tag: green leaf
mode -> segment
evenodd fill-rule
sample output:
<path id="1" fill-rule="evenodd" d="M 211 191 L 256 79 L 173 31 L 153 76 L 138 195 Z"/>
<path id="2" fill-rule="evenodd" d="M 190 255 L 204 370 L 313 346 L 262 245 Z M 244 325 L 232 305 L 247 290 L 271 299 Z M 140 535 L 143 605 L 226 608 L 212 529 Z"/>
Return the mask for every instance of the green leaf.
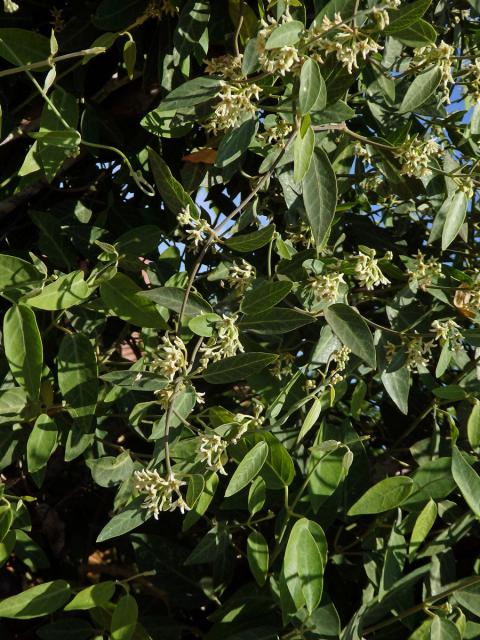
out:
<path id="1" fill-rule="evenodd" d="M 252 516 L 259 512 L 263 507 L 265 503 L 266 495 L 266 484 L 261 476 L 257 476 L 252 482 L 249 490 L 248 499 L 248 508 L 251 515 Z"/>
<path id="2" fill-rule="evenodd" d="M 82 610 L 88 610 L 98 606 L 104 605 L 110 601 L 114 594 L 115 590 L 115 584 L 113 581 L 107 580 L 81 590 L 64 608 L 65 611 Z"/>
<path id="3" fill-rule="evenodd" d="M 31 399 L 38 399 L 43 363 L 43 349 L 41 337 L 38 327 L 35 314 L 29 307 L 23 304 L 18 304 L 8 309 L 4 316 L 3 329 L 3 334 L 5 353 L 11 372 L 15 379 L 27 392 Z"/>
<path id="4" fill-rule="evenodd" d="M 447 211 L 447 215 L 443 229 L 441 242 L 442 250 L 446 250 L 455 239 L 457 236 L 464 222 L 467 209 L 467 195 L 462 191 L 458 191 L 451 200 L 451 204 Z"/>
<path id="5" fill-rule="evenodd" d="M 158 226 L 154 225 L 142 225 L 131 229 L 118 237 L 115 243 L 115 247 L 119 254 L 129 254 L 135 257 L 158 251 L 157 250 L 161 240 L 162 232 Z"/>
<path id="6" fill-rule="evenodd" d="M 132 280 L 127 276 L 121 273 L 117 273 L 111 280 L 104 282 L 100 285 L 100 295 L 103 302 L 110 312 L 119 317 L 125 321 L 138 326 L 160 329 L 166 329 L 166 323 L 158 312 L 153 302 L 137 294 L 143 290 Z"/>
<path id="7" fill-rule="evenodd" d="M 84 418 L 91 417 L 95 411 L 99 389 L 98 380 L 98 367 L 94 348 L 88 338 L 81 334 L 68 334 L 63 337 L 58 354 L 58 384 L 70 414 L 75 418 Z"/>
<path id="8" fill-rule="evenodd" d="M 256 231 L 246 234 L 237 235 L 227 239 L 224 244 L 230 249 L 242 253 L 248 253 L 256 250 L 268 244 L 272 239 L 275 229 L 274 225 L 269 225 Z"/>
<path id="9" fill-rule="evenodd" d="M 218 362 L 211 363 L 204 372 L 203 376 L 206 381 L 212 384 L 225 384 L 243 379 L 263 369 L 274 362 L 277 355 L 260 352 L 249 352 L 230 357 Z"/>
<path id="10" fill-rule="evenodd" d="M 112 640 L 132 640 L 137 625 L 138 615 L 138 608 L 137 603 L 134 597 L 130 595 L 125 595 L 120 598 L 117 603 L 112 616 L 110 630 Z"/>
<path id="11" fill-rule="evenodd" d="M 319 65 L 315 60 L 308 58 L 302 66 L 300 77 L 299 100 L 299 106 L 302 114 L 306 114 L 313 110 L 322 111 L 326 105 L 327 95 L 326 85 L 320 71 Z"/>
<path id="12" fill-rule="evenodd" d="M 468 419 L 467 427 L 468 439 L 473 449 L 480 446 L 480 401 L 477 399 L 471 411 L 470 415 Z"/>
<path id="13" fill-rule="evenodd" d="M 7 503 L 8 504 L 0 504 L 0 543 L 4 540 L 8 533 L 12 524 L 14 517 L 13 511 L 11 505 Z"/>
<path id="14" fill-rule="evenodd" d="M 367 324 L 357 311 L 345 304 L 340 303 L 329 306 L 325 311 L 325 317 L 329 325 L 340 340 L 347 347 L 356 355 L 373 368 L 376 366 L 376 359 L 375 348 L 372 334 Z"/>
<path id="15" fill-rule="evenodd" d="M 347 515 L 351 516 L 376 514 L 391 510 L 401 505 L 408 497 L 412 491 L 413 483 L 411 478 L 404 476 L 395 476 L 382 480 L 366 491 L 349 510 Z"/>
<path id="16" fill-rule="evenodd" d="M 285 551 L 283 567 L 283 574 L 287 588 L 297 609 L 299 609 L 305 604 L 309 613 L 313 612 L 320 602 L 323 588 L 324 558 L 317 538 L 312 530 L 312 526 L 321 530 L 319 526 L 305 518 L 302 518 L 295 523 L 290 533 Z"/>
<path id="17" fill-rule="evenodd" d="M 256 118 L 250 118 L 243 122 L 240 126 L 236 126 L 228 130 L 222 139 L 218 148 L 215 163 L 215 167 L 224 168 L 240 159 L 246 152 L 256 133 L 258 125 Z"/>
<path id="18" fill-rule="evenodd" d="M 424 15 L 431 3 L 431 0 L 416 0 L 416 1 L 402 6 L 398 9 L 389 11 L 389 23 L 385 28 L 384 32 L 388 34 L 393 34 L 406 28 L 415 23 Z"/>
<path id="19" fill-rule="evenodd" d="M 328 158 L 324 151 L 316 148 L 307 172 L 302 182 L 303 190 L 303 199 L 307 216 L 313 235 L 315 243 L 319 248 L 323 246 L 327 240 L 335 213 L 337 198 L 337 186 L 335 174 Z"/>
<path id="20" fill-rule="evenodd" d="M 303 326 L 316 322 L 317 319 L 305 313 L 292 309 L 275 307 L 275 308 L 246 316 L 240 323 L 240 328 L 244 331 L 250 331 L 266 335 L 273 335 L 285 333 L 295 330 Z"/>
<path id="21" fill-rule="evenodd" d="M 30 306 L 44 310 L 53 311 L 53 310 L 68 309 L 75 305 L 82 304 L 89 296 L 91 291 L 84 279 L 84 275 L 83 271 L 74 271 L 70 273 L 62 276 L 44 288 L 41 293 L 33 297 L 29 297 L 26 301 Z"/>
<path id="22" fill-rule="evenodd" d="M 214 472 L 210 472 L 205 478 L 204 490 L 199 498 L 193 506 L 190 511 L 187 512 L 183 520 L 182 529 L 184 532 L 191 528 L 206 512 L 214 497 L 219 482 L 218 475 Z M 188 503 L 188 490 L 187 492 L 187 505 Z"/>
<path id="23" fill-rule="evenodd" d="M 156 109 L 148 114 L 141 123 L 144 127 L 147 120 L 157 113 L 169 112 L 173 113 L 179 110 L 190 108 L 208 101 L 214 98 L 220 89 L 221 83 L 220 79 L 209 77 L 201 76 L 186 82 L 175 89 L 167 95 Z"/>
<path id="24" fill-rule="evenodd" d="M 298 130 L 294 144 L 294 182 L 299 183 L 302 181 L 308 170 L 311 163 L 314 152 L 315 140 L 315 135 L 311 126 L 308 126 L 304 134 L 302 134 L 302 130 Z"/>
<path id="25" fill-rule="evenodd" d="M 203 476 L 199 474 L 192 474 L 189 479 L 186 497 L 186 502 L 190 509 L 192 509 L 196 505 L 204 491 L 205 485 L 205 481 Z"/>
<path id="26" fill-rule="evenodd" d="M 127 479 L 133 475 L 134 467 L 129 451 L 124 451 L 116 457 L 108 456 L 96 459 L 87 460 L 85 464 L 90 468 L 94 482 L 100 486 L 108 488 L 117 484 Z"/>
<path id="27" fill-rule="evenodd" d="M 12 28 L 2 28 L 0 31 L 0 56 L 15 66 L 46 60 L 50 57 L 50 46 L 49 39 L 41 34 L 31 30 Z M 43 73 L 48 66 L 48 61 L 45 66 L 35 70 Z"/>
<path id="28" fill-rule="evenodd" d="M 299 41 L 304 30 L 304 26 L 302 22 L 293 20 L 291 20 L 279 26 L 274 29 L 266 41 L 265 49 L 269 50 L 286 46 L 293 46 Z"/>
<path id="29" fill-rule="evenodd" d="M 145 291 L 140 291 L 138 295 L 175 312 L 180 313 L 185 294 L 185 290 L 177 287 L 159 287 Z M 185 311 L 185 316 L 195 316 L 199 314 L 212 313 L 212 306 L 199 295 L 194 293 L 190 293 L 186 304 Z"/>
<path id="30" fill-rule="evenodd" d="M 246 455 L 241 461 L 231 478 L 225 492 L 225 497 L 228 497 L 240 491 L 250 483 L 260 472 L 267 458 L 268 452 L 268 446 L 266 442 L 262 441 L 256 444 Z"/>
<path id="31" fill-rule="evenodd" d="M 273 282 L 266 282 L 254 288 L 247 291 L 241 302 L 241 311 L 246 314 L 253 314 L 265 311 L 273 307 L 284 299 L 291 291 L 293 283 L 289 281 L 277 281 Z"/>
<path id="32" fill-rule="evenodd" d="M 27 443 L 27 462 L 29 473 L 34 473 L 44 468 L 46 465 L 57 445 L 58 431 L 55 421 L 49 416 L 45 414 L 41 414 L 37 419 L 30 433 Z"/>
<path id="33" fill-rule="evenodd" d="M 188 321 L 188 326 L 191 331 L 197 335 L 205 337 L 212 337 L 216 323 L 223 319 L 218 314 L 212 313 L 205 314 L 194 316 Z"/>
<path id="34" fill-rule="evenodd" d="M 309 432 L 313 428 L 317 422 L 320 415 L 322 406 L 320 400 L 316 397 L 315 397 L 309 410 L 302 424 L 299 434 L 297 438 L 297 442 L 300 442 Z"/>
<path id="35" fill-rule="evenodd" d="M 437 505 L 431 498 L 417 517 L 411 536 L 409 548 L 409 558 L 410 562 L 413 560 L 420 545 L 424 542 L 433 526 L 437 517 Z"/>
<path id="36" fill-rule="evenodd" d="M 0 254 L 0 291 L 4 291 L 9 288 L 16 287 L 20 288 L 25 287 L 34 283 L 38 283 L 44 279 L 41 273 L 30 263 L 17 257 L 4 254 Z"/>
<path id="37" fill-rule="evenodd" d="M 0 618 L 29 619 L 49 615 L 63 606 L 70 596 L 71 592 L 70 586 L 65 580 L 57 580 L 35 586 L 26 590 L 19 594 L 5 599 L 0 602 Z"/>
<path id="38" fill-rule="evenodd" d="M 123 52 L 123 58 L 128 76 L 130 80 L 132 80 L 135 69 L 137 54 L 135 41 L 131 40 L 127 40 L 124 45 Z"/>
<path id="39" fill-rule="evenodd" d="M 176 216 L 184 209 L 188 207 L 191 215 L 195 215 L 197 210 L 196 206 L 191 198 L 177 179 L 172 174 L 166 162 L 152 149 L 148 147 L 148 153 L 150 164 L 155 181 L 160 194 L 166 205 Z"/>
<path id="40" fill-rule="evenodd" d="M 96 542 L 103 542 L 110 539 L 121 536 L 138 527 L 151 517 L 151 513 L 142 507 L 143 497 L 138 497 L 131 502 L 125 509 L 113 517 L 101 531 L 97 538 Z"/>
<path id="41" fill-rule="evenodd" d="M 452 465 L 451 469 L 453 478 L 469 507 L 477 517 L 480 517 L 480 477 L 465 459 L 456 445 L 452 445 Z"/>
<path id="42" fill-rule="evenodd" d="M 262 587 L 266 580 L 269 564 L 269 551 L 267 542 L 262 534 L 257 531 L 252 531 L 248 537 L 247 542 L 247 557 L 250 570 L 258 585 Z"/>
<path id="43" fill-rule="evenodd" d="M 462 635 L 456 625 L 451 621 L 436 615 L 435 615 L 433 619 L 430 631 L 430 640 L 462 640 Z"/>
<path id="44" fill-rule="evenodd" d="M 339 442 L 331 441 L 332 447 L 328 451 L 322 451 L 321 446 L 312 448 L 308 464 L 310 498 L 313 510 L 316 514 L 321 506 L 335 491 L 344 479 L 346 474 L 345 456 L 349 454 L 345 452 L 345 447 L 339 448 Z M 320 444 L 325 445 L 331 444 L 327 441 Z"/>
<path id="45" fill-rule="evenodd" d="M 429 70 L 421 74 L 417 75 L 409 87 L 403 99 L 399 109 L 400 114 L 412 112 L 425 103 L 428 99 L 435 91 L 440 83 L 442 76 L 442 72 L 439 66 L 434 66 Z"/>
<path id="46" fill-rule="evenodd" d="M 418 48 L 423 46 L 427 46 L 435 42 L 438 35 L 434 28 L 426 21 L 422 19 L 421 19 L 402 30 L 397 31 L 394 37 L 403 44 L 414 48 Z"/>
<path id="47" fill-rule="evenodd" d="M 43 144 L 55 147 L 59 147 L 67 150 L 76 149 L 81 141 L 81 135 L 74 129 L 70 128 L 56 131 L 51 131 L 41 130 L 37 132 L 29 133 L 30 137 L 42 142 Z"/>
<path id="48" fill-rule="evenodd" d="M 480 616 L 480 587 L 479 583 L 456 590 L 454 593 L 455 600 L 463 607 L 476 616 Z"/>
<path id="49" fill-rule="evenodd" d="M 387 393 L 399 409 L 404 415 L 408 415 L 408 402 L 411 380 L 411 376 L 410 372 L 404 365 L 393 371 L 384 370 L 381 375 L 381 380 Z"/>

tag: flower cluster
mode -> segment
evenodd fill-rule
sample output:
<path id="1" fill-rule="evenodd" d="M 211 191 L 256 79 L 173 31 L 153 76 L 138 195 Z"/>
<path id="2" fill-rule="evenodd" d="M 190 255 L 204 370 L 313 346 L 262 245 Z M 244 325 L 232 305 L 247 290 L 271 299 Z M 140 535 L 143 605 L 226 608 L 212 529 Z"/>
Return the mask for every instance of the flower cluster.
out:
<path id="1" fill-rule="evenodd" d="M 179 336 L 166 334 L 162 337 L 160 349 L 154 356 L 154 360 L 152 364 L 152 369 L 168 380 L 172 382 L 178 374 L 185 375 L 187 364 L 187 352 L 185 344 Z"/>
<path id="2" fill-rule="evenodd" d="M 468 94 L 471 98 L 477 102 L 480 102 L 480 58 L 478 57 L 471 62 L 468 62 L 465 67 L 467 75 L 465 79 L 466 84 L 468 84 Z"/>
<path id="3" fill-rule="evenodd" d="M 209 59 L 204 61 L 205 67 L 205 71 L 210 75 L 217 75 L 228 81 L 233 81 L 237 82 L 242 80 L 243 76 L 242 71 L 242 54 L 234 56 L 229 54 L 224 55 Z"/>
<path id="4" fill-rule="evenodd" d="M 432 324 L 432 328 L 435 332 L 435 340 L 439 342 L 442 346 L 447 342 L 449 346 L 453 351 L 459 351 L 462 347 L 463 337 L 460 331 L 460 327 L 453 319 L 449 319 L 444 322 L 436 320 Z"/>
<path id="5" fill-rule="evenodd" d="M 186 485 L 186 482 L 178 479 L 172 471 L 165 479 L 155 470 L 142 469 L 144 470 L 134 472 L 134 488 L 141 494 L 145 494 L 145 499 L 142 505 L 147 510 L 157 519 L 161 511 L 174 511 L 177 507 L 183 515 L 189 508 L 182 495 L 180 490 L 182 486 Z"/>
<path id="6" fill-rule="evenodd" d="M 273 376 L 280 380 L 292 374 L 293 370 L 293 365 L 295 362 L 295 355 L 289 352 L 286 352 L 281 354 L 275 361 L 270 369 Z"/>
<path id="7" fill-rule="evenodd" d="M 218 472 L 223 475 L 227 475 L 224 466 L 228 459 L 226 451 L 229 443 L 217 434 L 204 434 L 200 436 L 200 447 L 199 445 L 200 460 L 206 463 L 207 468 L 213 471 Z"/>
<path id="8" fill-rule="evenodd" d="M 280 118 L 276 121 L 275 125 L 267 129 L 259 136 L 264 140 L 270 144 L 275 143 L 279 145 L 283 145 L 285 138 L 290 135 L 293 129 L 292 125 L 286 121 Z"/>
<path id="9" fill-rule="evenodd" d="M 19 5 L 17 4 L 12 0 L 3 0 L 4 10 L 4 12 L 8 13 L 12 13 L 16 12 L 19 8 Z"/>
<path id="10" fill-rule="evenodd" d="M 191 214 L 189 205 L 181 210 L 177 217 L 179 223 L 182 227 L 186 227 L 184 230 L 186 234 L 186 240 L 192 242 L 194 247 L 197 248 L 210 237 L 215 234 L 215 232 L 210 225 L 208 221 L 200 217 L 194 218 Z"/>
<path id="11" fill-rule="evenodd" d="M 343 346 L 338 350 L 334 351 L 329 359 L 335 363 L 335 367 L 330 375 L 330 383 L 333 385 L 337 384 L 345 378 L 342 374 L 346 367 L 351 351 L 348 347 Z"/>
<path id="12" fill-rule="evenodd" d="M 261 20 L 262 28 L 258 33 L 256 42 L 256 46 L 259 62 L 263 70 L 269 73 L 278 73 L 283 76 L 292 69 L 297 64 L 301 61 L 297 47 L 286 45 L 278 48 L 270 49 L 266 48 L 267 41 L 272 33 L 280 24 L 272 17 L 268 15 L 267 20 Z M 291 20 L 291 15 L 284 15 L 282 24 Z"/>
<path id="13" fill-rule="evenodd" d="M 355 256 L 356 263 L 355 266 L 355 278 L 359 281 L 360 285 L 365 287 L 369 290 L 373 290 L 375 286 L 391 284 L 390 282 L 383 274 L 378 265 L 378 259 L 375 258 L 376 252 L 374 249 L 370 249 L 368 254 L 360 251 L 358 256 Z M 390 257 L 388 254 L 387 259 Z"/>
<path id="14" fill-rule="evenodd" d="M 430 286 L 435 279 L 442 275 L 442 269 L 441 265 L 436 258 L 432 257 L 427 260 L 422 252 L 418 251 L 417 253 L 415 265 L 413 269 L 408 271 L 408 274 L 411 281 L 416 281 L 419 287 L 424 291 Z"/>
<path id="15" fill-rule="evenodd" d="M 333 21 L 325 15 L 320 24 L 313 27 L 310 31 L 311 38 L 307 44 L 308 49 L 319 62 L 323 61 L 322 55 L 332 53 L 343 66 L 347 68 L 348 73 L 353 73 L 353 69 L 359 69 L 358 58 L 361 57 L 365 60 L 369 54 L 378 52 L 381 48 L 369 35 L 363 33 L 354 26 L 350 26 L 344 22 L 340 13 L 335 13 Z"/>
<path id="16" fill-rule="evenodd" d="M 399 173 L 412 177 L 421 177 L 430 175 L 432 172 L 429 166 L 431 157 L 437 155 L 442 147 L 432 138 L 426 140 L 422 140 L 415 137 L 407 136 L 405 141 L 395 150 L 395 154 L 399 159 L 402 165 Z"/>
<path id="17" fill-rule="evenodd" d="M 235 127 L 242 121 L 250 117 L 255 116 L 257 108 L 256 103 L 260 98 L 260 87 L 253 83 L 232 84 L 228 82 L 222 81 L 219 92 L 216 95 L 219 101 L 213 113 L 204 125 L 205 129 L 215 135 L 229 128 Z"/>
<path id="18" fill-rule="evenodd" d="M 222 438 L 220 435 L 213 433 L 204 433 L 199 436 L 199 447 L 200 461 L 205 462 L 208 469 L 219 473 L 223 475 L 227 475 L 224 466 L 228 460 L 227 449 L 230 444 L 236 444 L 242 436 L 247 430 L 247 425 L 240 425 L 234 429 L 232 434 Z"/>
<path id="19" fill-rule="evenodd" d="M 337 300 L 339 288 L 340 284 L 346 284 L 342 273 L 337 272 L 324 275 L 313 275 L 309 277 L 308 286 L 311 291 L 316 302 L 320 302 L 324 301 L 333 302 Z"/>
<path id="20" fill-rule="evenodd" d="M 412 63 L 415 67 L 420 66 L 426 66 L 433 63 L 439 67 L 442 73 L 441 80 L 444 95 L 441 101 L 450 104 L 450 92 L 449 87 L 454 81 L 452 74 L 452 67 L 455 51 L 454 47 L 448 44 L 442 40 L 439 45 L 433 44 L 423 47 L 415 49 L 414 55 Z"/>
<path id="21" fill-rule="evenodd" d="M 201 347 L 200 351 L 202 355 L 200 361 L 201 368 L 205 368 L 210 362 L 215 362 L 227 357 L 231 357 L 244 350 L 239 338 L 239 332 L 236 324 L 237 316 L 231 316 L 223 315 L 223 319 L 216 323 L 216 335 L 209 340 L 207 344 Z"/>
<path id="22" fill-rule="evenodd" d="M 418 371 L 419 367 L 427 367 L 429 362 L 433 345 L 433 341 L 425 341 L 421 336 L 416 334 L 405 343 L 407 354 L 406 366 L 409 371 Z"/>
<path id="23" fill-rule="evenodd" d="M 466 177 L 456 178 L 455 181 L 458 187 L 458 190 L 466 194 L 467 199 L 473 199 L 475 192 L 475 186 L 472 178 Z"/>
<path id="24" fill-rule="evenodd" d="M 250 285 L 255 276 L 255 268 L 246 261 L 243 258 L 240 263 L 235 263 L 230 266 L 226 280 L 229 286 L 237 290 L 239 294 L 243 294 Z"/>
<path id="25" fill-rule="evenodd" d="M 378 26 L 379 30 L 384 30 L 390 23 L 390 17 L 387 9 L 399 9 L 402 0 L 388 0 L 384 6 L 378 7 L 374 7 L 372 11 L 372 17 Z"/>

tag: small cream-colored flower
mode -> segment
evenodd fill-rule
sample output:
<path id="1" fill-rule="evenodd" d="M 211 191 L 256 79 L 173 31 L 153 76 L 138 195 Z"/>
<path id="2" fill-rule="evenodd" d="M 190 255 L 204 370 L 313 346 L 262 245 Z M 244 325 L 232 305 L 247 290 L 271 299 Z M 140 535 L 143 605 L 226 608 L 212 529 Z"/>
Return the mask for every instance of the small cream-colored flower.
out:
<path id="1" fill-rule="evenodd" d="M 229 269 L 228 275 L 226 279 L 229 285 L 230 286 L 235 289 L 241 294 L 243 294 L 255 278 L 255 268 L 246 261 L 243 258 L 240 263 L 234 263 Z"/>
<path id="2" fill-rule="evenodd" d="M 229 81 L 237 81 L 241 80 L 243 76 L 242 71 L 242 54 L 235 56 L 228 54 L 203 61 L 206 66 L 205 71 L 210 75 L 217 75 Z"/>
<path id="3" fill-rule="evenodd" d="M 222 81 L 220 89 L 216 96 L 219 101 L 212 115 L 205 124 L 204 127 L 215 135 L 229 128 L 235 127 L 243 120 L 256 115 L 257 107 L 256 103 L 260 98 L 260 94 L 261 90 L 259 86 L 253 83 L 244 82 L 241 84 L 233 84 Z"/>
<path id="4" fill-rule="evenodd" d="M 431 355 L 431 351 L 434 343 L 431 341 L 426 342 L 421 336 L 415 335 L 408 340 L 405 344 L 407 352 L 407 357 L 406 366 L 409 371 L 418 371 L 419 367 L 427 367 L 429 363 Z"/>
<path id="5" fill-rule="evenodd" d="M 237 316 L 231 316 L 223 315 L 222 320 L 216 323 L 216 332 L 208 342 L 200 348 L 200 352 L 202 355 L 200 359 L 200 364 L 201 368 L 205 368 L 210 362 L 216 362 L 228 357 L 231 357 L 244 350 L 243 346 L 240 341 L 238 327 L 236 326 Z"/>
<path id="6" fill-rule="evenodd" d="M 336 366 L 330 375 L 330 383 L 333 385 L 337 384 L 342 381 L 345 377 L 341 374 L 345 369 L 348 362 L 351 351 L 348 347 L 342 346 L 340 349 L 333 352 L 330 357 L 330 361 L 334 362 Z"/>
<path id="7" fill-rule="evenodd" d="M 359 252 L 358 256 L 355 256 L 356 261 L 355 268 L 355 278 L 359 281 L 360 285 L 365 287 L 369 290 L 373 290 L 377 286 L 390 284 L 390 281 L 383 274 L 378 265 L 378 259 L 375 258 L 376 250 L 370 249 L 370 256 L 362 252 Z"/>
<path id="8" fill-rule="evenodd" d="M 340 284 L 346 284 L 342 273 L 330 273 L 330 274 L 310 276 L 308 287 L 312 292 L 316 302 L 320 302 L 324 301 L 333 302 L 337 300 L 339 288 Z"/>
<path id="9" fill-rule="evenodd" d="M 4 8 L 4 12 L 7 13 L 12 13 L 16 12 L 19 8 L 19 5 L 17 4 L 12 0 L 3 0 Z"/>
<path id="10" fill-rule="evenodd" d="M 206 463 L 207 468 L 213 471 L 218 472 L 223 475 L 227 475 L 224 466 L 228 459 L 226 451 L 229 443 L 216 434 L 202 434 L 200 437 L 199 452 L 201 461 Z"/>
<path id="11" fill-rule="evenodd" d="M 408 271 L 410 281 L 416 281 L 419 287 L 424 291 L 430 286 L 435 279 L 442 275 L 442 266 L 436 258 L 432 257 L 427 260 L 424 254 L 420 251 L 417 252 L 415 267 L 412 270 Z"/>
<path id="12" fill-rule="evenodd" d="M 157 519 L 161 511 L 174 511 L 177 507 L 183 514 L 190 509 L 184 500 L 180 490 L 182 486 L 186 485 L 186 482 L 178 479 L 173 472 L 165 478 L 160 475 L 157 470 L 153 470 L 143 469 L 144 470 L 134 472 L 134 484 L 135 488 L 140 494 L 144 494 L 145 498 L 142 506 L 146 509 Z"/>
<path id="13" fill-rule="evenodd" d="M 442 40 L 439 45 L 433 44 L 423 47 L 415 49 L 412 63 L 413 67 L 426 66 L 433 63 L 439 67 L 441 71 L 441 81 L 443 89 L 443 94 L 442 102 L 450 103 L 450 85 L 454 83 L 454 79 L 452 73 L 452 67 L 454 60 L 455 52 L 455 48 Z"/>
<path id="14" fill-rule="evenodd" d="M 187 364 L 187 352 L 186 347 L 181 338 L 175 335 L 172 338 L 168 333 L 162 337 L 160 347 L 154 358 L 152 365 L 152 369 L 171 382 L 179 374 L 185 376 Z"/>
<path id="15" fill-rule="evenodd" d="M 448 343 L 450 348 L 454 351 L 459 351 L 462 347 L 463 337 L 460 331 L 460 327 L 453 319 L 449 319 L 443 322 L 436 320 L 432 323 L 431 327 L 435 332 L 435 340 L 439 342 L 442 346 L 446 343 Z"/>
<path id="16" fill-rule="evenodd" d="M 430 175 L 432 171 L 429 165 L 432 157 L 438 155 L 441 149 L 440 145 L 432 138 L 426 140 L 422 140 L 416 137 L 407 136 L 406 140 L 395 150 L 394 154 L 399 159 L 402 165 L 399 173 L 413 177 L 421 177 Z"/>

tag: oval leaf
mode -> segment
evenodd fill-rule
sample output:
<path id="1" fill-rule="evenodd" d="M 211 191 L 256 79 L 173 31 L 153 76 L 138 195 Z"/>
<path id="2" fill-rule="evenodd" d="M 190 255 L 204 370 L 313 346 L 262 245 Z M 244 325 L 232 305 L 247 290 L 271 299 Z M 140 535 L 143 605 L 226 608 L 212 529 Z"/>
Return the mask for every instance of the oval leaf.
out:
<path id="1" fill-rule="evenodd" d="M 325 311 L 325 318 L 332 329 L 345 346 L 349 348 L 353 353 L 363 360 L 373 368 L 376 366 L 376 355 L 373 337 L 367 324 L 360 314 L 351 307 L 341 303 L 330 305 Z"/>
<path id="2" fill-rule="evenodd" d="M 322 247 L 328 237 L 335 212 L 337 200 L 337 186 L 335 174 L 328 158 L 324 151 L 320 149 L 315 149 L 309 168 L 302 182 L 303 190 L 303 199 L 308 220 L 311 227 L 316 247 Z"/>
<path id="3" fill-rule="evenodd" d="M 252 448 L 241 461 L 230 480 L 225 493 L 226 498 L 240 491 L 250 483 L 258 474 L 261 470 L 268 456 L 268 446 L 266 442 L 261 441 Z"/>
<path id="4" fill-rule="evenodd" d="M 384 479 L 369 489 L 359 499 L 348 511 L 348 515 L 351 516 L 381 513 L 395 508 L 402 504 L 411 493 L 413 485 L 412 479 L 404 476 L 397 476 Z"/>

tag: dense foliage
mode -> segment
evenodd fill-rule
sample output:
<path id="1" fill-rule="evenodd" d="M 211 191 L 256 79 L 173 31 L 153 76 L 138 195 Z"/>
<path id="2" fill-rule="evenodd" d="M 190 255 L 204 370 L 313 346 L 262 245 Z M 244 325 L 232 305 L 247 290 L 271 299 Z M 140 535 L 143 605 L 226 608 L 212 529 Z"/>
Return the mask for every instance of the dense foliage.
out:
<path id="1" fill-rule="evenodd" d="M 30 0 L 5 0 L 0 18 L 1 188 L 0 282 L 2 329 L 0 360 L 0 636 L 6 638 L 271 640 L 276 639 L 472 639 L 480 637 L 480 478 L 476 470 L 480 449 L 480 287 L 478 190 L 480 185 L 480 5 L 477 0 L 248 0 L 91 0 L 50 3 Z"/>

